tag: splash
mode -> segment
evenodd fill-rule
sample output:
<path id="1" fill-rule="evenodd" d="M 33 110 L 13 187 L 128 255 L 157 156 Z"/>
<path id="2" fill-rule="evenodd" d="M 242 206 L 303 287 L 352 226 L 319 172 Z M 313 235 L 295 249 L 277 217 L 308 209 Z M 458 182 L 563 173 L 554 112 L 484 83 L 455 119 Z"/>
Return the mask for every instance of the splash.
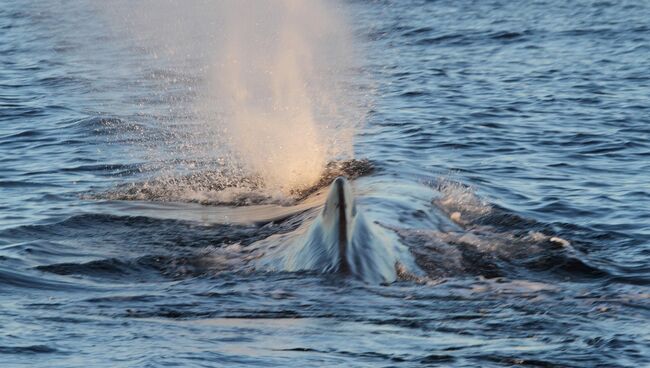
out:
<path id="1" fill-rule="evenodd" d="M 134 40 L 162 70 L 173 69 L 175 75 L 193 75 L 181 89 L 192 90 L 193 117 L 200 122 L 187 129 L 196 129 L 196 138 L 208 141 L 200 145 L 187 142 L 178 146 L 196 156 L 224 155 L 228 166 L 243 170 L 249 176 L 260 177 L 267 192 L 286 194 L 312 186 L 318 182 L 328 162 L 352 157 L 352 139 L 355 127 L 364 117 L 364 103 L 351 81 L 357 65 L 351 37 L 340 5 L 335 2 L 287 0 L 267 1 L 157 1 L 145 0 L 134 3 L 111 3 L 108 10 L 119 26 L 128 29 Z M 168 99 L 170 110 L 183 111 L 178 105 L 187 104 L 187 98 Z M 163 84 L 163 88 L 170 91 L 177 87 L 175 80 Z"/>
<path id="2" fill-rule="evenodd" d="M 292 205 L 309 197 L 328 185 L 338 176 L 344 176 L 351 179 L 370 174 L 373 170 L 372 164 L 367 160 L 353 160 L 328 162 L 318 182 L 311 187 L 293 190 L 288 196 L 276 197 L 266 194 L 261 189 L 264 184 L 259 177 L 241 177 L 238 172 L 214 170 L 203 170 L 197 173 L 186 174 L 173 172 L 167 174 L 160 172 L 154 177 L 144 181 L 124 183 L 107 191 L 85 193 L 81 198 L 88 199 L 101 199 L 129 201 L 184 202 L 194 202 L 206 205 L 218 205 L 239 206 L 269 204 Z"/>
<path id="3" fill-rule="evenodd" d="M 477 195 L 472 187 L 453 180 L 449 177 L 439 177 L 436 189 L 441 193 L 441 197 L 434 201 L 444 212 L 448 214 L 451 220 L 461 225 L 470 223 L 482 217 L 489 215 L 494 209 L 491 204 Z"/>
<path id="4" fill-rule="evenodd" d="M 224 122 L 235 150 L 253 172 L 258 173 L 269 187 L 284 189 L 307 187 L 316 183 L 328 160 L 327 136 L 334 132 L 327 129 L 330 122 L 324 111 L 335 98 L 332 94 L 334 86 L 328 85 L 328 77 L 340 67 L 328 70 L 341 60 L 341 52 L 346 43 L 346 36 L 341 32 L 345 27 L 322 2 L 285 0 L 271 3 L 263 2 L 243 3 L 228 10 L 226 29 L 229 34 L 224 46 L 220 62 L 213 75 L 215 98 L 225 111 Z"/>

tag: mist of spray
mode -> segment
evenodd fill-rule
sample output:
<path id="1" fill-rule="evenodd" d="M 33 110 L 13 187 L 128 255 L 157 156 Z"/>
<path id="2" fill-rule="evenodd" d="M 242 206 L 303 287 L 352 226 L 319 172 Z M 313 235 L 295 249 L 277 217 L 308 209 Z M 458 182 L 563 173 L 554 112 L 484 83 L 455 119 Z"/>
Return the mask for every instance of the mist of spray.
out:
<path id="1" fill-rule="evenodd" d="M 137 2 L 111 3 L 105 6 L 136 38 L 142 48 L 168 63 L 173 68 L 190 68 L 200 82 L 195 85 L 193 106 L 204 130 L 203 138 L 208 138 L 212 143 L 203 149 L 227 153 L 229 165 L 244 168 L 250 175 L 260 177 L 267 191 L 282 193 L 316 184 L 328 160 L 351 157 L 354 127 L 362 121 L 364 113 L 355 97 L 349 82 L 356 65 L 349 31 L 338 3 L 318 0 L 230 1 L 174 0 L 158 1 L 145 0 Z"/>

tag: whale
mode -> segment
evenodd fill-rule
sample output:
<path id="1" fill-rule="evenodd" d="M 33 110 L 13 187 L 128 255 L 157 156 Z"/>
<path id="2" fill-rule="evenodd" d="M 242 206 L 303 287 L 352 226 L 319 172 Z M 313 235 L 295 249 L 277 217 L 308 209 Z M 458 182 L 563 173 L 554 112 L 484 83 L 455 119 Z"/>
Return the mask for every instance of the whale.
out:
<path id="1" fill-rule="evenodd" d="M 371 283 L 390 283 L 397 280 L 397 258 L 390 240 L 379 225 L 367 220 L 365 216 L 358 210 L 350 183 L 345 177 L 337 177 L 330 186 L 328 194 L 323 208 L 310 226 L 305 236 L 296 240 L 292 251 L 286 258 L 285 269 L 290 271 L 313 270 L 323 273 L 335 273 L 352 277 Z"/>

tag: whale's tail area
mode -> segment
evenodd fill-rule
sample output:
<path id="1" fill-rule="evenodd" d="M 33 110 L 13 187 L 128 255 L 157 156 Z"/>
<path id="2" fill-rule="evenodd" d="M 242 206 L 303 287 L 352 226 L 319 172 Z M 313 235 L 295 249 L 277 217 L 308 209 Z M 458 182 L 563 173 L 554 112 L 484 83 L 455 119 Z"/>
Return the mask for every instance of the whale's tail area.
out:
<path id="1" fill-rule="evenodd" d="M 383 229 L 372 223 L 366 221 L 362 214 L 358 213 L 351 186 L 347 179 L 338 176 L 331 184 L 325 205 L 322 211 L 312 224 L 305 238 L 299 239 L 295 253 L 287 259 L 287 269 L 292 270 L 307 269 L 330 273 L 334 272 L 354 276 L 369 282 L 377 283 L 394 281 L 397 277 L 395 269 L 396 258 L 393 253 L 392 246 L 383 233 Z"/>

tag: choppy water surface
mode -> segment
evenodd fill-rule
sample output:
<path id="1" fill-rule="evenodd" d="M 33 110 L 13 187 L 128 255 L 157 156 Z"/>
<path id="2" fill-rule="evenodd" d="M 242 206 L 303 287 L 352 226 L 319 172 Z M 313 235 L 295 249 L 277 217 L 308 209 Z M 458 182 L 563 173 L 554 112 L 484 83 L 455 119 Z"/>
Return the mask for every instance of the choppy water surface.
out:
<path id="1" fill-rule="evenodd" d="M 334 162 L 320 186 L 281 200 L 260 191 L 257 179 L 226 170 L 195 127 L 203 122 L 188 108 L 202 82 L 189 66 L 170 65 L 109 30 L 109 20 L 85 2 L 4 1 L 0 1 L 0 356 L 1 366 L 423 366 L 637 367 L 650 364 L 650 77 L 646 66 L 650 56 L 649 6 L 646 2 L 565 1 L 352 1 L 344 5 L 365 57 L 357 88 L 372 90 L 372 108 L 354 140 L 357 161 Z M 346 276 L 260 267 L 269 241 L 276 249 L 307 227 L 323 204 L 323 188 L 337 173 L 352 177 L 359 210 L 412 255 L 416 265 L 390 285 L 373 285 Z"/>

